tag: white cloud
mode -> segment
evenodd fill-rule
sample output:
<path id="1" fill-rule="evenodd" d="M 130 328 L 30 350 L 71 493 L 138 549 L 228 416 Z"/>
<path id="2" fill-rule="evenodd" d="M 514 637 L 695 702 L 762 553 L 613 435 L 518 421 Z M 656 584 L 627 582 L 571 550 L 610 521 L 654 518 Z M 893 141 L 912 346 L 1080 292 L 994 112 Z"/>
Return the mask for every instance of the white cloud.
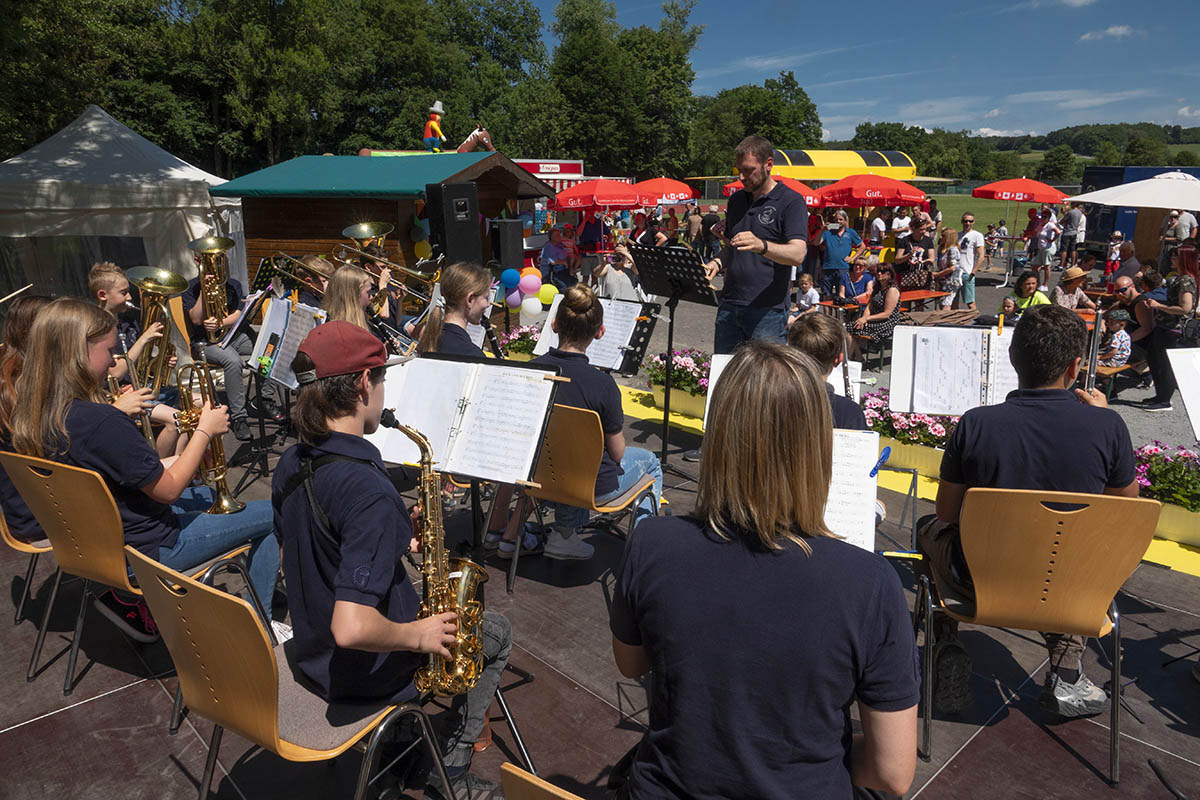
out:
<path id="1" fill-rule="evenodd" d="M 1145 37 L 1145 31 L 1137 30 L 1128 25 L 1113 25 L 1101 30 L 1090 31 L 1084 34 L 1080 37 L 1080 41 L 1095 41 L 1107 38 L 1122 38 L 1135 35 Z"/>
<path id="2" fill-rule="evenodd" d="M 972 132 L 974 135 L 984 137 L 1014 137 L 1026 135 L 1036 135 L 1031 131 L 1020 130 L 1014 129 L 995 129 L 988 127 L 981 127 Z"/>
<path id="3" fill-rule="evenodd" d="M 922 69 L 913 71 L 890 73 L 883 75 L 879 72 L 859 77 L 806 84 L 805 89 L 809 91 L 815 89 L 833 87 L 872 81 L 877 81 L 882 89 L 887 81 L 938 71 L 933 69 Z"/>
<path id="4" fill-rule="evenodd" d="M 1107 92 L 1095 90 L 1049 90 L 1019 93 L 1008 96 L 1005 101 L 1009 104 L 1038 103 L 1053 103 L 1063 109 L 1082 110 L 1144 97 L 1153 96 L 1156 92 L 1147 88 L 1114 92 Z"/>
<path id="5" fill-rule="evenodd" d="M 823 108 L 838 109 L 865 108 L 873 107 L 878 104 L 879 100 L 858 100 L 854 101 L 845 101 L 823 102 L 818 105 Z M 1178 102 L 1184 102 L 1181 98 Z"/>
<path id="6" fill-rule="evenodd" d="M 813 50 L 746 57 L 709 69 L 701 69 L 696 72 L 696 80 L 701 81 L 731 74 L 750 71 L 774 73 L 787 68 L 802 65 L 818 58 L 872 46 L 872 44 L 865 43 L 843 47 L 820 50 Z"/>
<path id="7" fill-rule="evenodd" d="M 1001 109 L 997 108 L 993 108 L 987 112 L 984 116 L 985 119 L 990 119 L 998 117 L 1002 114 Z"/>
<path id="8" fill-rule="evenodd" d="M 1095 2 L 1095 0 L 1060 0 L 1061 4 L 1071 7 L 1081 7 L 1089 5 Z"/>
<path id="9" fill-rule="evenodd" d="M 827 141 L 832 138 L 832 134 L 830 130 L 826 128 L 822 128 L 821 132 L 822 134 L 822 141 Z"/>
<path id="10" fill-rule="evenodd" d="M 1182 106 L 1184 107 L 1179 108 L 1177 113 L 1180 117 L 1189 118 L 1200 118 L 1200 107 Z"/>

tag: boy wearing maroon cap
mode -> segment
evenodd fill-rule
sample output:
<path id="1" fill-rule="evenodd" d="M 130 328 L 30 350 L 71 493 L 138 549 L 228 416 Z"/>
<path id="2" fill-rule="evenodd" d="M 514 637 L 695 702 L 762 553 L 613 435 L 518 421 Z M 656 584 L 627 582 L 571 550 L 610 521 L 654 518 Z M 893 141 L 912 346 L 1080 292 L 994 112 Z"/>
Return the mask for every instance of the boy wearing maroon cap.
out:
<path id="1" fill-rule="evenodd" d="M 420 600 L 400 560 L 418 545 L 405 503 L 388 477 L 378 449 L 363 437 L 379 428 L 383 405 L 385 368 L 402 360 L 388 359 L 383 345 L 366 330 L 339 320 L 316 327 L 302 343 L 292 365 L 301 387 L 292 413 L 301 441 L 282 456 L 274 474 L 272 489 L 276 528 L 283 540 L 284 568 L 294 633 L 289 661 L 308 688 L 330 702 L 407 702 L 418 697 L 412 678 L 427 653 L 447 656 L 456 631 L 453 612 L 418 619 Z M 511 648 L 511 627 L 503 614 L 484 612 L 482 634 L 485 666 L 477 686 L 468 693 L 454 698 L 444 731 L 445 761 L 455 797 L 496 797 L 499 787 L 468 772 L 471 756 Z M 447 796 L 439 787 L 426 787 L 429 796 Z"/>

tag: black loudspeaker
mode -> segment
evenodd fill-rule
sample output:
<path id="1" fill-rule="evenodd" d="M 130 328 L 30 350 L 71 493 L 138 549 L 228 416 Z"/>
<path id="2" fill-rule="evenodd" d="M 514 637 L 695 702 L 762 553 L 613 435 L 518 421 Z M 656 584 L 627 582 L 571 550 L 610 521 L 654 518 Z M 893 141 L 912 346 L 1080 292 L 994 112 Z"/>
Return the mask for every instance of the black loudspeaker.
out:
<path id="1" fill-rule="evenodd" d="M 431 243 L 439 248 L 438 252 L 445 255 L 447 264 L 463 261 L 482 264 L 482 249 L 480 233 L 480 220 L 476 185 L 471 182 L 440 184 L 427 184 L 425 189 L 427 218 L 430 224 Z"/>
<path id="2" fill-rule="evenodd" d="M 492 222 L 491 227 L 492 258 L 499 262 L 503 268 L 521 269 L 524 261 L 524 243 L 523 230 L 524 222 L 520 220 L 497 220 Z"/>

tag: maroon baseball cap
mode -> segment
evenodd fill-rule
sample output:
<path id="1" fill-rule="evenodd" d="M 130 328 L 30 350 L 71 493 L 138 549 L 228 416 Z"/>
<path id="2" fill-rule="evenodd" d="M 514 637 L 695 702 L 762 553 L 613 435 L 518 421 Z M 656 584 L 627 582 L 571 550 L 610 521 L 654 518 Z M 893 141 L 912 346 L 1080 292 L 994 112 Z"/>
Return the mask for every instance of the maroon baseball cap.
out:
<path id="1" fill-rule="evenodd" d="M 358 373 L 362 371 L 403 363 L 408 358 L 399 356 L 388 359 L 384 344 L 367 330 L 345 321 L 335 320 L 319 325 L 309 333 L 298 348 L 312 360 L 315 366 L 314 370 L 297 373 L 297 380 L 302 384 L 312 383 L 318 379 L 340 375 Z"/>

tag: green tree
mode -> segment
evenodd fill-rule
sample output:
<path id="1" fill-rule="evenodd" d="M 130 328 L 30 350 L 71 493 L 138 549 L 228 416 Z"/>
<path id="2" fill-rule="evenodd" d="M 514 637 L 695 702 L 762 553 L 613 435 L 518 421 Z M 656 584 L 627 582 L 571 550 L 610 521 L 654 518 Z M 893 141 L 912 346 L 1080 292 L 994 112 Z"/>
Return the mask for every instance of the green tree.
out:
<path id="1" fill-rule="evenodd" d="M 1063 144 L 1051 148 L 1045 155 L 1037 173 L 1037 179 L 1049 183 L 1067 183 L 1075 178 L 1075 158 L 1069 145 Z"/>
<path id="2" fill-rule="evenodd" d="M 1164 165 L 1167 160 L 1166 147 L 1160 142 L 1139 136 L 1129 140 L 1122 157 L 1122 164 L 1128 166 L 1157 166 Z"/>
<path id="3" fill-rule="evenodd" d="M 1000 180 L 1012 178 L 1021 177 L 1023 173 L 1021 162 L 1016 153 L 1012 151 L 997 151 L 992 154 L 992 160 L 996 180 Z"/>
<path id="4" fill-rule="evenodd" d="M 1200 154 L 1191 150 L 1180 150 L 1173 155 L 1169 160 L 1170 165 L 1177 166 L 1200 166 Z"/>
<path id="5" fill-rule="evenodd" d="M 1110 141 L 1104 140 L 1096 149 L 1092 163 L 1099 166 L 1114 166 L 1121 165 L 1123 156 L 1121 151 L 1115 144 Z"/>
<path id="6" fill-rule="evenodd" d="M 856 126 L 855 135 L 851 141 L 853 149 L 878 150 L 898 150 L 913 156 L 928 136 L 924 129 L 916 126 L 907 126 L 898 122 L 864 122 Z"/>

